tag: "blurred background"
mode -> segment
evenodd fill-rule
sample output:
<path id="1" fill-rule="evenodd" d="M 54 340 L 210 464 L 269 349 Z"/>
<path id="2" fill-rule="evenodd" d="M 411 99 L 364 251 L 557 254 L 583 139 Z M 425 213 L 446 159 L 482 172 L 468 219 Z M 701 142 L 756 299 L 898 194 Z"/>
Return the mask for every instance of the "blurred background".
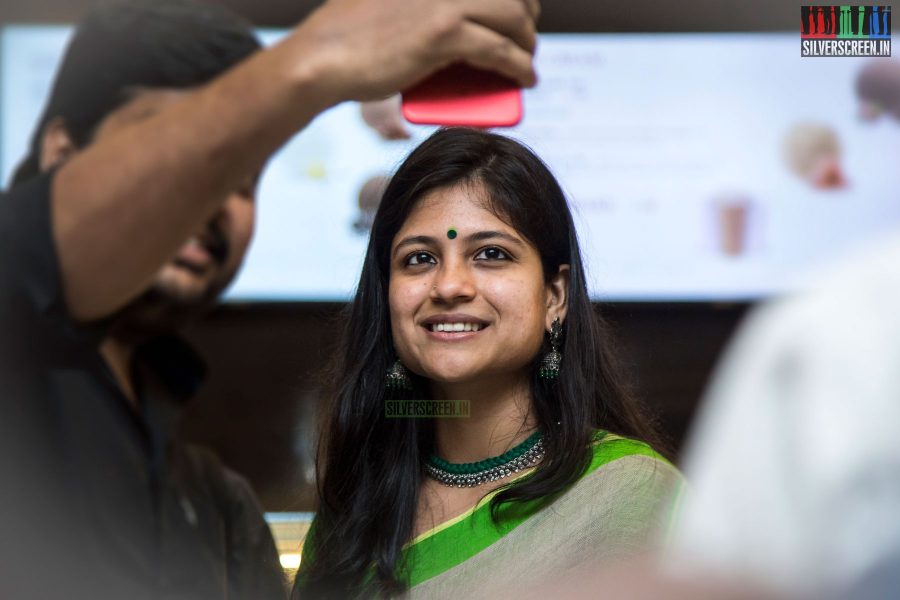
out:
<path id="1" fill-rule="evenodd" d="M 531 145 L 558 176 L 575 209 L 596 306 L 613 324 L 637 393 L 656 415 L 675 449 L 679 448 L 713 366 L 747 309 L 759 301 L 802 286 L 811 272 L 852 245 L 900 224 L 900 171 L 890 164 L 900 153 L 900 126 L 877 118 L 878 107 L 856 94 L 860 72 L 873 58 L 800 58 L 799 5 L 781 0 L 698 0 L 627 2 L 568 0 L 544 3 L 538 59 L 540 86 L 525 93 L 525 121 L 507 132 Z M 433 129 L 396 123 L 397 103 L 365 107 L 347 102 L 324 114 L 275 156 L 260 184 L 256 238 L 244 268 L 223 305 L 188 335 L 211 366 L 212 377 L 186 412 L 180 435 L 213 448 L 227 464 L 250 479 L 282 540 L 302 538 L 303 529 L 291 529 L 301 517 L 280 517 L 274 513 L 308 513 L 315 508 L 312 465 L 315 411 L 321 400 L 319 379 L 340 325 L 340 310 L 353 291 L 378 197 L 391 170 Z M 0 165 L 3 187 L 24 151 L 72 23 L 95 2 L 84 0 L 6 0 L 0 7 Z M 266 43 L 272 43 L 320 3 L 309 0 L 219 1 L 251 20 Z"/>

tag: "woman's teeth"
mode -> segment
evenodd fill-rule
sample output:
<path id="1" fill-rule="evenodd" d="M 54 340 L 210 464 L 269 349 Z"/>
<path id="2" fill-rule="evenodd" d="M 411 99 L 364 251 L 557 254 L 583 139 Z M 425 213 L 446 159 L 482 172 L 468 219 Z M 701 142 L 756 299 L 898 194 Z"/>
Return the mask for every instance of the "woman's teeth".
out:
<path id="1" fill-rule="evenodd" d="M 437 323 L 435 324 L 431 324 L 430 328 L 432 332 L 461 332 L 478 331 L 483 327 L 477 323 Z"/>

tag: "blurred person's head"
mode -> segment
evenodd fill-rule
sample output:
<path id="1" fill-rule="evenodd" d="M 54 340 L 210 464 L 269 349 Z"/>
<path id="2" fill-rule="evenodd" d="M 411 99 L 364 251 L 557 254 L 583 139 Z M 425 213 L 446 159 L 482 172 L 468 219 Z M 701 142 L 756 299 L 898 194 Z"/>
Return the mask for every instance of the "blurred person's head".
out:
<path id="1" fill-rule="evenodd" d="M 884 113 L 900 121 L 900 61 L 887 58 L 870 60 L 860 71 L 856 80 L 856 88 L 857 96 L 861 104 L 860 109 L 861 116 L 868 120 L 876 119 Z"/>
<path id="2" fill-rule="evenodd" d="M 510 138 L 471 129 L 439 130 L 410 154 L 390 180 L 376 215 L 354 301 L 347 309 L 342 342 L 333 369 L 333 391 L 318 463 L 321 500 L 313 543 L 316 549 L 304 576 L 313 590 L 343 592 L 359 584 L 368 565 L 376 565 L 376 583 L 383 591 L 398 590 L 393 570 L 412 531 L 423 460 L 434 451 L 434 423 L 427 419 L 385 418 L 385 374 L 398 357 L 411 372 L 413 389 L 398 395 L 418 399 L 441 398 L 450 385 L 522 387 L 530 400 L 529 410 L 544 433 L 545 459 L 532 475 L 494 496 L 491 506 L 551 496 L 576 480 L 588 465 L 590 435 L 599 428 L 646 440 L 654 435 L 621 382 L 611 348 L 610 336 L 591 303 L 574 222 L 566 197 L 548 167 L 529 149 Z M 540 360 L 550 348 L 548 330 L 557 317 L 562 325 L 560 372 L 555 384 L 539 377 Z"/>
<path id="3" fill-rule="evenodd" d="M 56 74 L 48 100 L 33 134 L 29 154 L 14 173 L 12 187 L 57 166 L 98 139 L 150 117 L 261 48 L 246 21 L 219 7 L 196 4 L 182 0 L 140 0 L 103 6 L 90 12 L 77 26 Z M 236 274 L 252 234 L 256 177 L 251 177 L 223 203 L 221 210 L 191 237 L 172 260 L 162 266 L 151 287 L 121 314 L 127 326 L 149 330 L 169 330 L 207 309 Z"/>

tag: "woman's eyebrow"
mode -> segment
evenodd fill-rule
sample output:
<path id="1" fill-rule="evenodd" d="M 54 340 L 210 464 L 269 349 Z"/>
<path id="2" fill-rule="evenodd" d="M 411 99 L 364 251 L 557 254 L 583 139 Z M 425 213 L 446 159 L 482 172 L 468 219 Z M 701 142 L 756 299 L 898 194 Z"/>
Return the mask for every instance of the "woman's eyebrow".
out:
<path id="1" fill-rule="evenodd" d="M 479 241 L 484 241 L 498 238 L 517 245 L 521 247 L 526 247 L 523 241 L 516 237 L 507 233 L 500 231 L 480 231 L 469 235 L 464 238 L 466 242 Z"/>
<path id="2" fill-rule="evenodd" d="M 412 236 L 405 238 L 398 243 L 393 253 L 395 256 L 399 251 L 399 250 L 405 246 L 418 245 L 436 245 L 437 243 L 434 237 L 422 235 L 417 236 Z"/>

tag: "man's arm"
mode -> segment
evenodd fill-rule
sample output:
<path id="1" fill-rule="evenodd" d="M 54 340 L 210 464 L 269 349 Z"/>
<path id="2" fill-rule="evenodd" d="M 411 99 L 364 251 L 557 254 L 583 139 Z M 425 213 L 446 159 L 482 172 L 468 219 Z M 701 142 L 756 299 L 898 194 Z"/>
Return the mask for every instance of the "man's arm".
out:
<path id="1" fill-rule="evenodd" d="M 52 221 L 66 300 L 72 317 L 86 322 L 108 315 L 135 297 L 148 285 L 157 270 L 197 228 L 217 210 L 226 195 L 259 168 L 274 151 L 321 112 L 342 101 L 381 98 L 405 88 L 450 63 L 461 60 L 478 67 L 498 71 L 529 87 L 536 82 L 532 63 L 538 0 L 332 0 L 316 11 L 287 38 L 273 48 L 258 53 L 219 78 L 156 115 L 101 140 L 78 153 L 58 171 L 53 182 Z"/>

